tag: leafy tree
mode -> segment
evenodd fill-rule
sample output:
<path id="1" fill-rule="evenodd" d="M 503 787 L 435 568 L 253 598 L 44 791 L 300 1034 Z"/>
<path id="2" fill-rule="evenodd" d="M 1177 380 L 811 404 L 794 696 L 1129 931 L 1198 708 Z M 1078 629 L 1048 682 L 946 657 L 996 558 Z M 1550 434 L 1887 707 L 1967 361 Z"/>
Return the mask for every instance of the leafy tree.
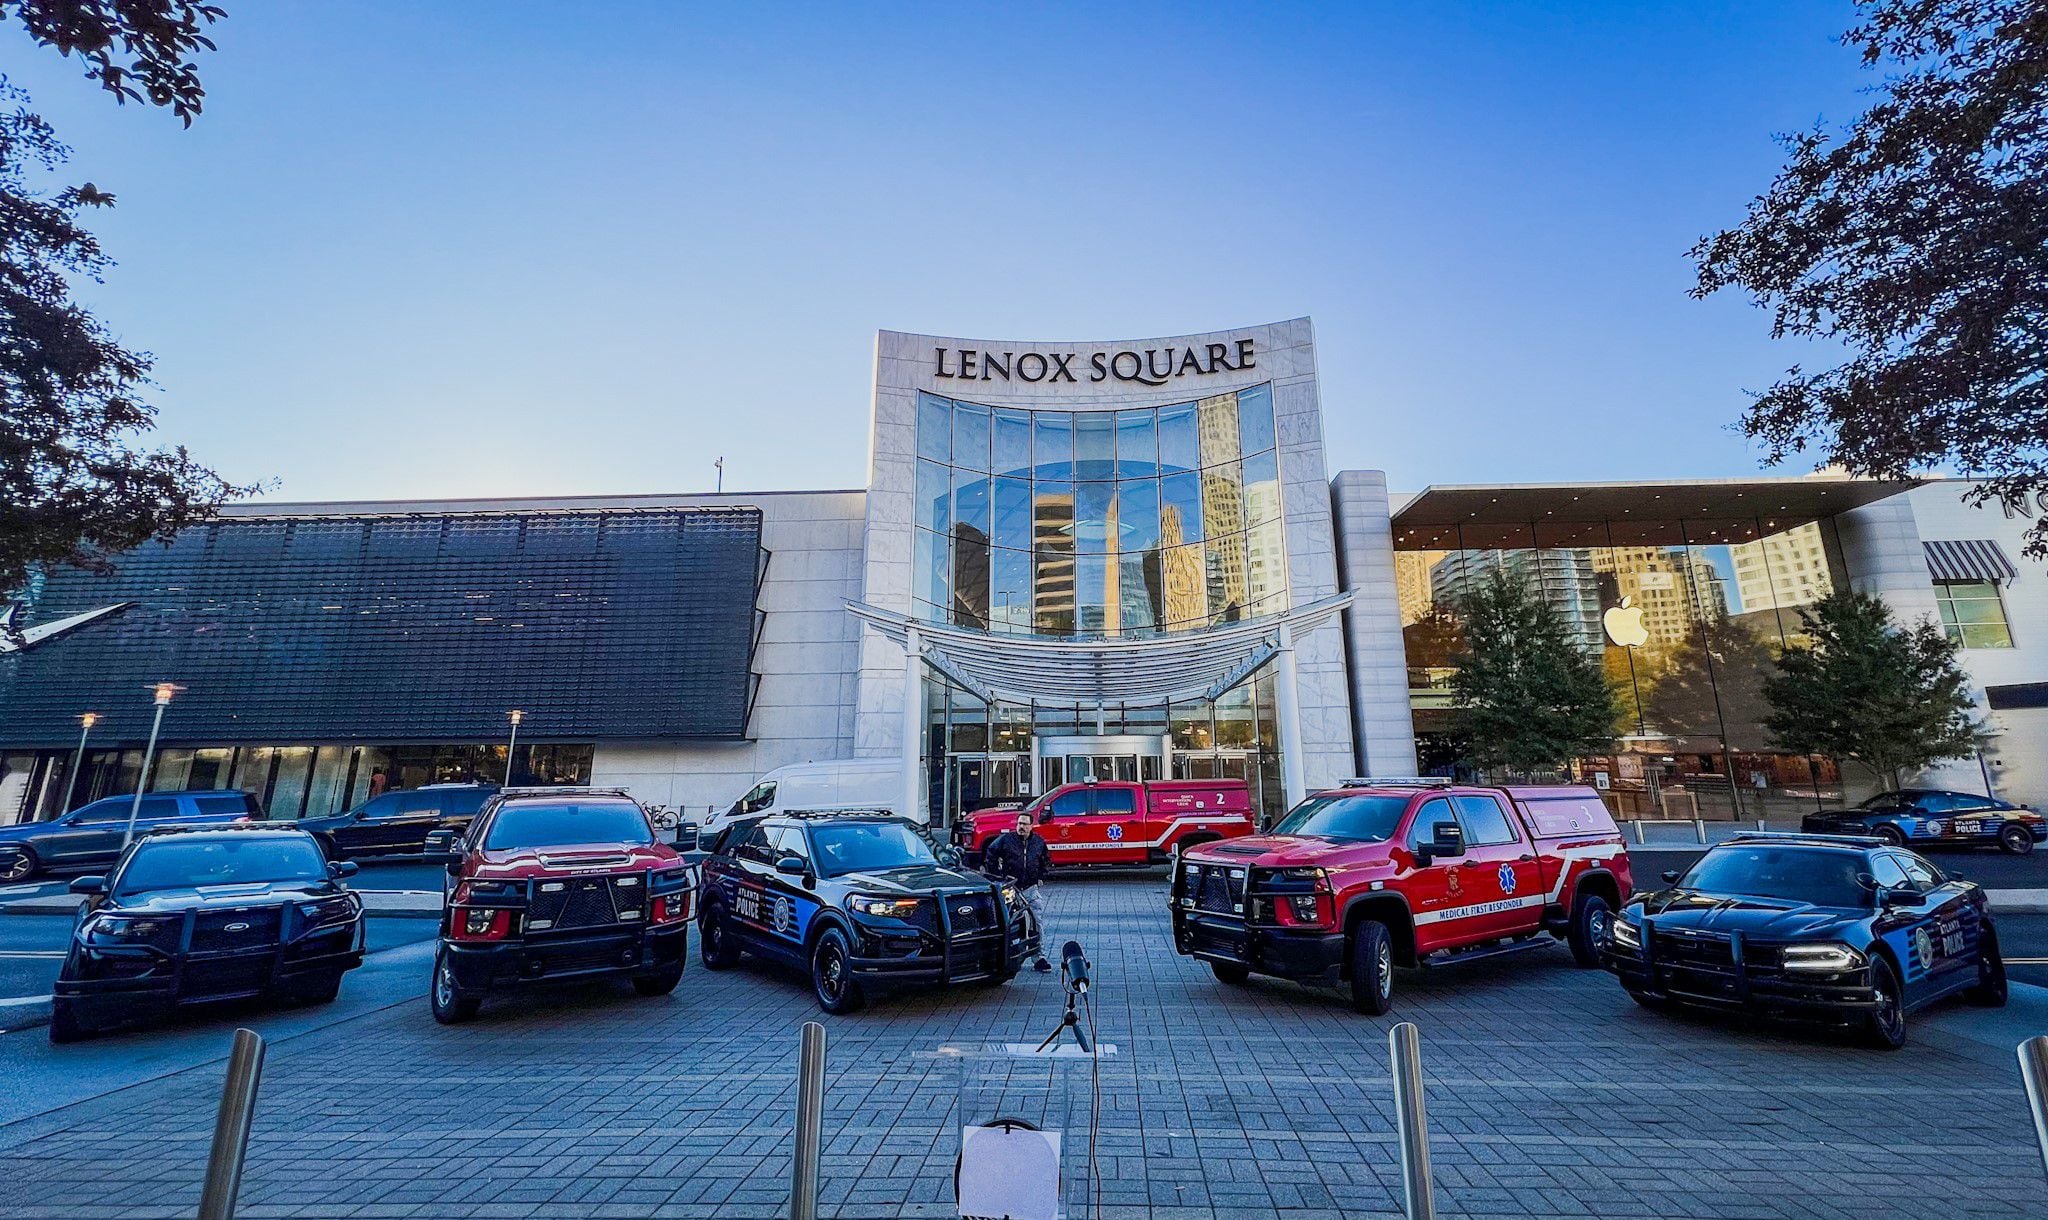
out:
<path id="1" fill-rule="evenodd" d="M 1575 756 L 1610 749 L 1620 708 L 1598 662 L 1580 646 L 1558 609 L 1500 571 L 1493 573 L 1479 589 L 1458 602 L 1464 645 L 1452 661 L 1458 669 L 1452 680 L 1457 731 L 1470 741 L 1472 761 L 1483 767 L 1502 766 L 1519 771 L 1559 767 Z"/>
<path id="2" fill-rule="evenodd" d="M 1927 618 L 1908 628 L 1897 624 L 1885 602 L 1869 594 L 1840 591 L 1801 610 L 1802 627 L 1811 644 L 1790 647 L 1778 657 L 1775 674 L 1765 681 L 1764 692 L 1772 710 L 1763 723 L 1780 745 L 1796 752 L 1857 760 L 1899 786 L 1903 773 L 1973 753 L 1979 728 L 1967 679 L 1956 659 L 1956 646 L 1938 625 Z"/>
<path id="3" fill-rule="evenodd" d="M 1869 65 L 1889 70 L 1874 105 L 1838 136 L 1821 129 L 1782 138 L 1788 162 L 1739 227 L 1702 239 L 1691 251 L 1699 266 L 1695 297 L 1737 287 L 1774 313 L 1773 335 L 1827 339 L 1851 354 L 1840 366 L 1812 373 L 1797 365 L 1753 402 L 1740 426 L 1764 444 L 1771 463 L 1811 449 L 1856 474 L 1895 477 L 1921 466 L 1946 465 L 1982 483 L 1971 502 L 1999 499 L 2017 506 L 2048 487 L 2048 120 L 2048 5 L 2039 0 L 1857 0 L 1863 20 L 1843 37 Z M 2048 514 L 2029 533 L 2029 555 L 2048 556 Z"/>
<path id="4" fill-rule="evenodd" d="M 152 360 L 123 346 L 70 295 L 76 277 L 98 280 L 111 263 L 79 219 L 83 208 L 112 206 L 113 196 L 90 183 L 49 191 L 37 184 L 60 167 L 69 154 L 46 122 L 27 108 L 27 96 L 0 76 L 0 592 L 21 587 L 34 567 L 53 564 L 100 565 L 108 554 L 164 537 L 211 515 L 222 501 L 254 489 L 229 484 L 179 448 L 147 449 L 137 439 L 154 425 L 155 410 L 143 400 Z M 212 45 L 198 31 L 219 9 L 167 0 L 0 0 L 0 18 L 18 19 L 38 41 L 87 60 L 87 74 L 119 98 L 169 107 L 189 124 L 203 97 L 186 51 Z"/>
<path id="5" fill-rule="evenodd" d="M 1761 685 L 1777 659 L 1770 644 L 1737 620 L 1721 618 L 1705 621 L 1666 654 L 1643 688 L 1644 715 L 1648 724 L 1664 731 L 1684 733 L 1718 732 L 1725 723 L 1733 747 L 1740 742 L 1756 745 L 1756 729 L 1771 711 Z"/>

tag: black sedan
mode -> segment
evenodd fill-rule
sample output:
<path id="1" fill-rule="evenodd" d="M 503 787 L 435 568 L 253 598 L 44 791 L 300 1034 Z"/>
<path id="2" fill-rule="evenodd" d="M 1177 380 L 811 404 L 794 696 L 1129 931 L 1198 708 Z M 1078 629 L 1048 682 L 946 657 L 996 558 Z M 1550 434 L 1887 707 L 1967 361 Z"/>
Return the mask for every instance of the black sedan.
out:
<path id="1" fill-rule="evenodd" d="M 1802 819 L 1801 829 L 1808 833 L 1870 835 L 1896 846 L 1997 846 L 2009 854 L 2026 855 L 2048 838 L 2048 821 L 2029 808 L 1984 795 L 1933 789 L 1904 789 L 1876 794 L 1853 809 L 1809 814 Z"/>
<path id="2" fill-rule="evenodd" d="M 355 871 L 353 863 L 329 863 L 308 833 L 260 826 L 158 831 L 136 841 L 107 877 L 79 877 L 70 889 L 87 897 L 54 988 L 49 1038 L 60 1043 L 186 1005 L 251 997 L 323 1004 L 336 998 L 343 975 L 363 962 L 364 936 L 361 899 L 337 882 Z"/>
<path id="3" fill-rule="evenodd" d="M 1958 993 L 1981 1005 L 2003 1006 L 2007 993 L 2005 970 L 1985 895 L 1977 885 L 1946 875 L 1922 857 L 1871 838 L 1747 833 L 1712 848 L 1683 875 L 1666 873 L 1667 888 L 1635 898 L 1613 921 L 1605 959 L 1629 995 L 1649 1008 L 1671 1003 L 1750 1011 L 1766 1016 L 1852 1026 L 1871 1044 L 1887 1050 L 1904 1045 L 1908 1011 Z"/>
<path id="4" fill-rule="evenodd" d="M 313 834 L 331 859 L 424 853 L 428 835 L 438 830 L 451 830 L 460 835 L 499 788 L 486 784 L 436 784 L 413 789 L 386 792 L 351 810 L 318 817 L 300 819 L 292 824 Z"/>
<path id="5" fill-rule="evenodd" d="M 916 825 L 890 814 L 783 814 L 731 822 L 719 835 L 705 864 L 700 921 L 700 955 L 709 970 L 730 969 L 747 951 L 809 971 L 818 1004 L 828 1012 L 847 1013 L 863 1006 L 868 986 L 905 983 L 1005 983 L 1036 953 L 1038 932 L 1013 886 L 942 864 Z"/>

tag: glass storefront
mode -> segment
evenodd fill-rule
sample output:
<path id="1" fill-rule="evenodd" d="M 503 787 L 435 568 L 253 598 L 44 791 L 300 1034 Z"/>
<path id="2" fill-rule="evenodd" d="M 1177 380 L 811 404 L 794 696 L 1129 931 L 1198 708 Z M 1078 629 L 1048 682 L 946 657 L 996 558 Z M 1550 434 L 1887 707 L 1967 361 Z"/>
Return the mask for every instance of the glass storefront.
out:
<path id="1" fill-rule="evenodd" d="M 1461 642 L 1456 605 L 1496 571 L 1526 586 L 1560 614 L 1573 638 L 1600 661 L 1622 709 L 1612 753 L 1572 760 L 1571 778 L 1601 787 L 1618 814 L 1655 819 L 1784 817 L 1844 798 L 1842 777 L 1832 762 L 1776 749 L 1762 723 L 1768 712 L 1762 687 L 1783 647 L 1800 639 L 1799 609 L 1844 585 L 1838 540 L 1828 519 L 1785 529 L 1763 519 L 1752 522 L 1677 522 L 1655 531 L 1634 523 L 1485 528 L 1468 534 L 1454 527 L 1397 537 L 1396 572 L 1419 753 L 1424 769 L 1441 775 L 1465 771 L 1450 686 Z"/>

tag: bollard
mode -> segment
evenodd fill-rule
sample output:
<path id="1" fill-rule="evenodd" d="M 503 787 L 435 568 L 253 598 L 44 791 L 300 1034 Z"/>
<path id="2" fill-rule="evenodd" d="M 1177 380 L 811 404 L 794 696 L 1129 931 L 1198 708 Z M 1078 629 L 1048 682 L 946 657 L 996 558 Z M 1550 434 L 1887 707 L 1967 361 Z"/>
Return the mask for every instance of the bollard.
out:
<path id="1" fill-rule="evenodd" d="M 1694 822 L 1697 843 L 1703 844 L 1706 842 L 1703 819 L 1695 817 Z"/>
<path id="2" fill-rule="evenodd" d="M 1401 1145 L 1404 1209 L 1407 1220 L 1434 1220 L 1435 1215 L 1428 1135 L 1420 1059 L 1418 1026 L 1411 1022 L 1401 1022 L 1388 1033 L 1394 1087 L 1397 1127 Z"/>
<path id="3" fill-rule="evenodd" d="M 1758 831 L 1762 832 L 1766 830 L 1766 819 L 1759 817 L 1761 818 L 1756 819 L 1756 826 Z"/>
<path id="4" fill-rule="evenodd" d="M 224 1083 L 198 1211 L 198 1220 L 233 1220 L 265 1055 L 265 1042 L 261 1036 L 246 1028 L 235 1031 Z"/>
<path id="5" fill-rule="evenodd" d="M 2018 1044 L 2017 1052 L 2039 1147 L 2043 1158 L 2044 1169 L 2048 1169 L 2048 1037 L 2036 1036 Z"/>
<path id="6" fill-rule="evenodd" d="M 801 1029 L 797 1089 L 797 1106 L 792 1171 L 791 1220 L 817 1220 L 825 1057 L 825 1029 L 819 1022 L 806 1022 Z"/>
<path id="7" fill-rule="evenodd" d="M 1638 819 L 1633 822 L 1636 840 L 1639 846 L 1644 844 L 1644 834 L 1642 821 Z"/>

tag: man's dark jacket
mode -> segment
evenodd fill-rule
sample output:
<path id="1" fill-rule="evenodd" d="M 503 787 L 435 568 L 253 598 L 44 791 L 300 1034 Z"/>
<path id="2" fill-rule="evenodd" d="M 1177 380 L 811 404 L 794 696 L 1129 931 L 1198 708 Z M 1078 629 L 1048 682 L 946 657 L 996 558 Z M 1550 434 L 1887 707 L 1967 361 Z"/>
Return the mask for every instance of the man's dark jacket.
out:
<path id="1" fill-rule="evenodd" d="M 1003 832 L 990 842 L 984 853 L 983 871 L 992 876 L 1013 880 L 1022 889 L 1032 888 L 1053 871 L 1047 843 L 1043 837 L 1035 833 L 1023 838 L 1013 830 Z"/>

